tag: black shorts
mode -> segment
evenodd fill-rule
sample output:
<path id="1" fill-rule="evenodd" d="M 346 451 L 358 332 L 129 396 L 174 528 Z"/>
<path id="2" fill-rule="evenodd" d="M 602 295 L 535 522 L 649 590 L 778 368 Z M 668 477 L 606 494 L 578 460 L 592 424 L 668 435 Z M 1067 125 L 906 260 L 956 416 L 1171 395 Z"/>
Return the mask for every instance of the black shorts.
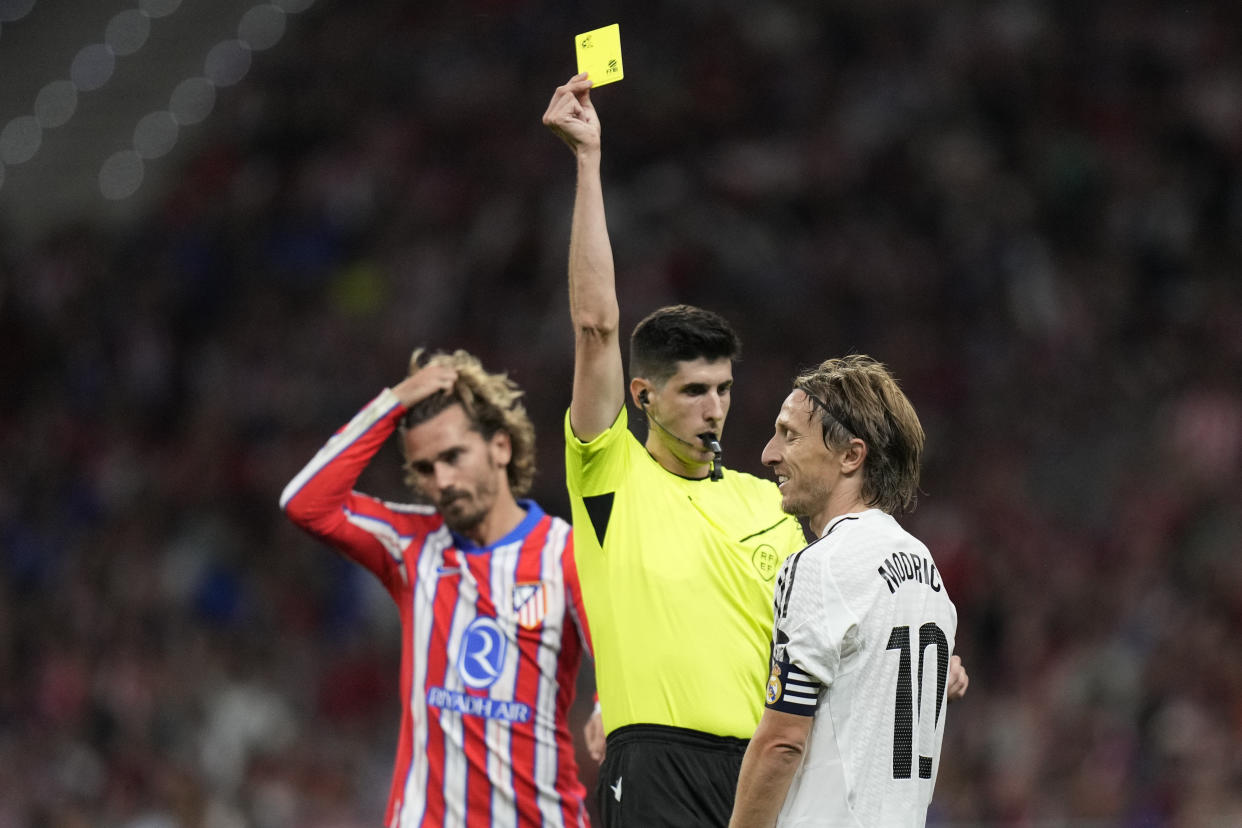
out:
<path id="1" fill-rule="evenodd" d="M 607 737 L 605 758 L 600 768 L 597 792 L 601 819 L 604 828 L 726 828 L 730 818 L 738 779 L 747 741 L 669 726 L 641 724 L 617 728 Z"/>

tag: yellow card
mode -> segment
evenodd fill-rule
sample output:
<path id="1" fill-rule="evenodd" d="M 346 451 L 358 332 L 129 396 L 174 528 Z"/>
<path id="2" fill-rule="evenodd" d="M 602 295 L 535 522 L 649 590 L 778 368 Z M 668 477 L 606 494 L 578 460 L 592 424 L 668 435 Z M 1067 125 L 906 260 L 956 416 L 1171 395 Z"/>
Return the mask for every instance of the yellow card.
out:
<path id="1" fill-rule="evenodd" d="M 621 80 L 624 76 L 620 41 L 619 24 L 614 24 L 575 36 L 578 72 L 587 72 L 594 87 Z"/>

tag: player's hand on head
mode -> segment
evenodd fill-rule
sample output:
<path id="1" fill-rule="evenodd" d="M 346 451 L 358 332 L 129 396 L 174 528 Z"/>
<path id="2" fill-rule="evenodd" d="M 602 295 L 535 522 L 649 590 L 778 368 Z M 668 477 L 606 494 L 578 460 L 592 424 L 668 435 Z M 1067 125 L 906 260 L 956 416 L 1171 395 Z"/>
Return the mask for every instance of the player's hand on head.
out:
<path id="1" fill-rule="evenodd" d="M 957 655 L 951 656 L 947 690 L 947 697 L 949 701 L 955 701 L 961 699 L 965 694 L 969 685 L 969 677 L 963 665 L 961 658 Z"/>
<path id="2" fill-rule="evenodd" d="M 591 82 L 584 72 L 569 79 L 567 83 L 557 88 L 543 116 L 543 123 L 562 139 L 575 153 L 599 149 L 601 129 L 598 117 L 589 97 Z"/>
<path id="3" fill-rule="evenodd" d="M 438 364 L 430 364 L 420 368 L 391 389 L 405 407 L 409 407 L 442 391 L 451 391 L 458 376 L 457 370 L 451 366 Z"/>

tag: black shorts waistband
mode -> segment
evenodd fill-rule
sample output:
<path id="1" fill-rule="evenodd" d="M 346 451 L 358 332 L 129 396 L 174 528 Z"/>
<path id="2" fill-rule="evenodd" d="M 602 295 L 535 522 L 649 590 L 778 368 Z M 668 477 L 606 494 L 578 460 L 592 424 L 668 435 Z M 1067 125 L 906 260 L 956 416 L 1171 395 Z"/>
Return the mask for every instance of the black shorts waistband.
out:
<path id="1" fill-rule="evenodd" d="M 606 750 L 626 745 L 644 743 L 673 744 L 731 754 L 744 754 L 749 740 L 735 737 L 721 736 L 691 729 L 665 725 L 651 724 L 633 724 L 620 727 L 612 731 L 606 738 Z"/>

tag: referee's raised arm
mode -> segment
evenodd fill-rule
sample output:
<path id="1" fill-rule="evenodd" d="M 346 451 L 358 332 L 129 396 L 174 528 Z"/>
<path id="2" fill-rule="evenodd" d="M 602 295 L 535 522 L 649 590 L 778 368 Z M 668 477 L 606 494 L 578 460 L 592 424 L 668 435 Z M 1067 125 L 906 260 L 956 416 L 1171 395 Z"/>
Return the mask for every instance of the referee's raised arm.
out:
<path id="1" fill-rule="evenodd" d="M 577 180 L 569 252 L 569 301 L 575 339 L 575 367 L 569 417 L 574 435 L 585 443 L 609 429 L 624 403 L 625 381 L 618 331 L 619 315 L 612 253 L 607 229 L 600 168 L 601 148 L 599 119 L 589 97 L 591 82 L 585 74 L 578 74 L 556 90 L 543 117 L 543 123 L 564 140 L 573 152 L 577 163 Z"/>

